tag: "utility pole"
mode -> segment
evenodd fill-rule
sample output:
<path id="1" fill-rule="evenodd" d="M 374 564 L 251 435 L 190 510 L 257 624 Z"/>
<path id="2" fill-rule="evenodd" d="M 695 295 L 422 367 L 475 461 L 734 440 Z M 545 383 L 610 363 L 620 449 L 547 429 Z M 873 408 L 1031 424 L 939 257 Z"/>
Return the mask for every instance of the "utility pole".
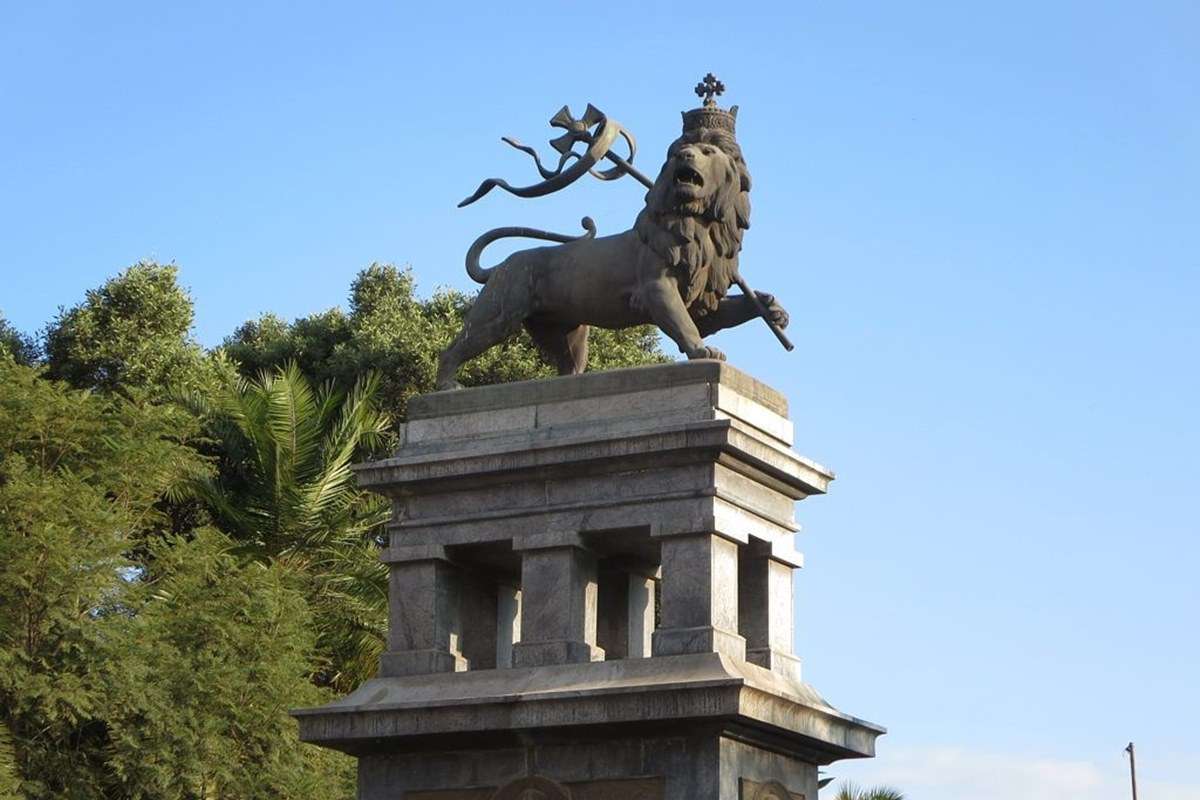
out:
<path id="1" fill-rule="evenodd" d="M 1137 800 L 1137 789 L 1135 763 L 1134 743 L 1130 742 L 1125 749 L 1129 756 L 1131 780 L 1132 800 Z"/>

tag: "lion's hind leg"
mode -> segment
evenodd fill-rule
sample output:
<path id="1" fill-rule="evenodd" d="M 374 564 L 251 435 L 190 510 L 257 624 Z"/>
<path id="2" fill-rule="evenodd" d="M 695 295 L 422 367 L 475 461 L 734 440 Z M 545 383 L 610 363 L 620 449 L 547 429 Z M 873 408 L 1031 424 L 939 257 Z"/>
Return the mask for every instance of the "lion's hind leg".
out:
<path id="1" fill-rule="evenodd" d="M 559 375 L 582 374 L 586 368 L 588 357 L 588 341 L 589 327 L 585 325 L 571 326 L 559 323 L 554 323 L 535 317 L 525 320 L 525 326 L 538 349 L 557 371 Z"/>
<path id="2" fill-rule="evenodd" d="M 436 385 L 438 390 L 457 388 L 456 375 L 461 365 L 514 335 L 530 312 L 530 297 L 511 281 L 511 270 L 503 270 L 492 276 L 465 315 L 462 329 L 449 346 L 440 354 Z"/>

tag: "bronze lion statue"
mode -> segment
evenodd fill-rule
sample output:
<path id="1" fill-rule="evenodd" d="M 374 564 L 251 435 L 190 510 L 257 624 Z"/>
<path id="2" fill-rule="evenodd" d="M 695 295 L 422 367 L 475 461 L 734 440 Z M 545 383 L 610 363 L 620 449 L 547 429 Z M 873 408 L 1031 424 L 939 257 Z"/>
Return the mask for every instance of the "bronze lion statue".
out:
<path id="1" fill-rule="evenodd" d="M 523 325 L 540 350 L 561 375 L 580 374 L 587 367 L 589 326 L 616 329 L 655 323 L 689 359 L 725 359 L 720 350 L 704 343 L 705 337 L 758 316 L 750 297 L 726 296 L 737 272 L 743 233 L 749 226 L 750 175 L 732 131 L 717 127 L 686 127 L 684 133 L 668 149 L 667 157 L 631 230 L 597 238 L 592 220 L 584 218 L 585 234 L 577 238 L 523 227 L 498 228 L 481 235 L 465 255 L 469 277 L 485 286 L 467 313 L 460 333 L 440 356 L 436 384 L 439 389 L 455 388 L 458 366 L 518 332 Z M 530 237 L 560 243 L 515 252 L 494 268 L 481 268 L 479 259 L 486 245 L 506 237 Z M 789 316 L 770 294 L 756 293 L 776 326 L 786 327 Z"/>

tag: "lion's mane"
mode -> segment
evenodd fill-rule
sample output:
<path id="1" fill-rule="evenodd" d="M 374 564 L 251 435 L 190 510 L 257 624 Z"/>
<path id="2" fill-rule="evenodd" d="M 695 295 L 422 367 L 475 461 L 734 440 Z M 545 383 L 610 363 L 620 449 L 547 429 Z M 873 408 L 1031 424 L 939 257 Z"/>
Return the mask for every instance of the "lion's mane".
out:
<path id="1" fill-rule="evenodd" d="M 691 316 L 699 318 L 715 310 L 720 300 L 727 292 L 737 271 L 743 233 L 749 226 L 749 193 L 751 180 L 739 146 L 730 133 L 719 129 L 701 128 L 685 133 L 670 146 L 667 159 L 652 188 L 647 192 L 645 206 L 638 216 L 633 228 L 642 242 L 679 273 L 681 294 Z M 674 156 L 680 147 L 693 143 L 706 143 L 716 146 L 728 157 L 729 165 L 716 191 L 704 200 L 692 203 L 676 203 L 672 189 Z"/>

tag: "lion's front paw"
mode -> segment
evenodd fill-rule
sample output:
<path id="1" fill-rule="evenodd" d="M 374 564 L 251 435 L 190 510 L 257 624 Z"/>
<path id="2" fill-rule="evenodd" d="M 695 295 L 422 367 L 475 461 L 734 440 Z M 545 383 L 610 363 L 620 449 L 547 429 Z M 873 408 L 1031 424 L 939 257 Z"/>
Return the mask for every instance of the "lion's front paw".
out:
<path id="1" fill-rule="evenodd" d="M 726 356 L 722 351 L 715 347 L 707 345 L 703 345 L 692 350 L 685 352 L 689 360 L 702 359 L 712 359 L 722 361 L 726 361 Z"/>
<path id="2" fill-rule="evenodd" d="M 766 309 L 768 319 L 780 329 L 784 329 L 789 325 L 790 318 L 786 310 L 779 304 L 774 296 L 768 293 L 762 292 L 755 292 L 759 300 Z"/>

